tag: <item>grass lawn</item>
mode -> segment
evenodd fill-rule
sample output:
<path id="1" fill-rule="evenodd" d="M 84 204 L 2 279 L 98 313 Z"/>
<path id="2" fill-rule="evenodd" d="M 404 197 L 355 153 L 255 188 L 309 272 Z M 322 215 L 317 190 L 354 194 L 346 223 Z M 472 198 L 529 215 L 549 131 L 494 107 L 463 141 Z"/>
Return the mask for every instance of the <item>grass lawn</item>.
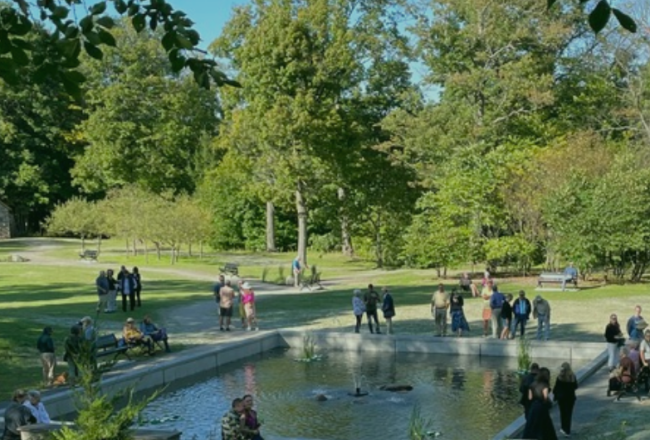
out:
<path id="1" fill-rule="evenodd" d="M 144 307 L 133 315 L 137 320 L 147 313 L 161 324 L 179 307 L 197 305 L 196 318 L 214 320 L 215 308 L 213 302 L 207 311 L 212 282 L 218 273 L 218 268 L 226 262 L 237 262 L 244 277 L 258 278 L 267 266 L 270 278 L 277 275 L 278 265 L 286 266 L 287 276 L 293 254 L 214 253 L 205 259 L 182 258 L 177 265 L 171 266 L 166 258 L 159 262 L 152 253 L 147 264 L 143 255 L 125 257 L 122 243 L 106 241 L 98 264 L 83 264 L 78 261 L 79 240 L 32 239 L 0 241 L 0 252 L 8 251 L 34 257 L 31 263 L 0 263 L 0 300 L 3 312 L 0 316 L 0 395 L 7 396 L 13 387 L 34 385 L 40 380 L 40 369 L 35 342 L 43 326 L 50 325 L 55 329 L 55 340 L 61 357 L 63 340 L 72 324 L 85 315 L 94 316 L 96 296 L 93 282 L 100 268 L 138 265 L 141 269 L 145 286 Z M 375 271 L 372 263 L 348 259 L 337 255 L 313 255 L 309 263 L 318 265 L 325 281 L 337 279 L 337 284 L 323 291 L 288 294 L 266 294 L 257 306 L 262 329 L 297 327 L 348 332 L 352 330 L 354 320 L 351 309 L 352 290 L 372 283 L 379 287 L 389 285 L 396 304 L 395 332 L 400 333 L 431 334 L 434 329 L 429 307 L 431 295 L 439 282 L 434 271 L 409 270 Z M 618 313 L 623 323 L 631 315 L 635 304 L 645 305 L 648 289 L 646 284 L 589 286 L 579 292 L 540 292 L 551 303 L 552 339 L 603 342 L 602 335 L 610 313 Z M 496 277 L 501 290 L 514 295 L 522 288 L 532 300 L 536 294 L 534 278 L 517 278 L 500 280 Z M 465 310 L 472 329 L 471 336 L 481 336 L 482 300 L 467 297 Z M 120 313 L 106 316 L 101 325 L 105 331 L 120 333 L 125 314 Z M 457 285 L 455 278 L 444 281 L 449 290 Z"/>

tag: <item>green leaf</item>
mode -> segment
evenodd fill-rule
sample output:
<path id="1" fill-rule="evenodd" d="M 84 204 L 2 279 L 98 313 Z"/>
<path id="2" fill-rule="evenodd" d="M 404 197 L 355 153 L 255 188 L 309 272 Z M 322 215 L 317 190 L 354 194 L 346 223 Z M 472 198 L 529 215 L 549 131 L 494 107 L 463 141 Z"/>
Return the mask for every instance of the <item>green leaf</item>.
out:
<path id="1" fill-rule="evenodd" d="M 79 39 L 73 39 L 69 40 L 65 39 L 58 42 L 57 41 L 57 45 L 65 57 L 70 59 L 74 59 L 78 58 L 81 48 L 81 43 Z"/>
<path id="2" fill-rule="evenodd" d="M 17 21 L 12 25 L 11 25 L 9 29 L 9 33 L 18 36 L 23 36 L 27 34 L 33 28 L 31 21 L 24 17 L 18 17 Z"/>
<path id="3" fill-rule="evenodd" d="M 67 7 L 63 6 L 57 6 L 53 9 L 52 14 L 52 18 L 63 19 L 67 17 L 69 13 L 69 9 Z"/>
<path id="4" fill-rule="evenodd" d="M 33 51 L 34 49 L 34 45 L 30 42 L 26 41 L 22 39 L 15 38 L 11 40 L 11 44 L 16 46 L 27 51 Z"/>
<path id="5" fill-rule="evenodd" d="M 103 58 L 103 53 L 100 48 L 90 43 L 86 42 L 84 42 L 84 48 L 87 54 L 91 57 L 97 60 L 102 60 Z"/>
<path id="6" fill-rule="evenodd" d="M 64 70 L 63 73 L 64 77 L 70 81 L 80 84 L 85 82 L 86 78 L 84 74 L 76 70 Z"/>
<path id="7" fill-rule="evenodd" d="M 93 31 L 86 34 L 85 35 L 86 39 L 89 43 L 94 45 L 97 46 L 103 43 L 100 37 L 98 32 Z"/>
<path id="8" fill-rule="evenodd" d="M 78 58 L 76 59 L 68 59 L 64 58 L 60 63 L 60 66 L 65 68 L 68 69 L 74 69 L 80 66 L 81 62 Z"/>
<path id="9" fill-rule="evenodd" d="M 200 43 L 200 36 L 198 32 L 192 29 L 190 29 L 185 32 L 187 37 L 195 47 L 197 45 Z"/>
<path id="10" fill-rule="evenodd" d="M 34 72 L 33 79 L 35 82 L 40 83 L 44 82 L 47 79 L 57 74 L 57 69 L 54 65 L 47 63 L 42 65 Z"/>
<path id="11" fill-rule="evenodd" d="M 92 14 L 88 16 L 84 17 L 79 23 L 83 33 L 85 34 L 91 32 L 94 27 L 94 23 Z"/>
<path id="12" fill-rule="evenodd" d="M 100 2 L 93 5 L 90 9 L 90 13 L 93 15 L 99 15 L 103 14 L 106 10 L 107 6 L 106 2 Z"/>
<path id="13" fill-rule="evenodd" d="M 144 14 L 137 14 L 133 16 L 132 20 L 132 24 L 135 30 L 139 33 L 143 31 L 146 25 L 145 16 Z"/>
<path id="14" fill-rule="evenodd" d="M 158 25 L 158 20 L 156 16 L 152 16 L 151 18 L 150 16 L 150 23 L 149 23 L 151 31 L 155 31 Z"/>
<path id="15" fill-rule="evenodd" d="M 78 83 L 70 80 L 66 76 L 62 76 L 61 81 L 67 93 L 77 101 L 81 101 L 82 99 L 81 89 Z"/>
<path id="16" fill-rule="evenodd" d="M 18 47 L 14 45 L 12 45 L 10 50 L 11 52 L 12 57 L 16 65 L 21 66 L 25 66 L 29 64 L 29 58 L 23 49 Z"/>
<path id="17" fill-rule="evenodd" d="M 69 26 L 64 33 L 66 39 L 75 39 L 79 37 L 79 28 L 75 26 Z"/>
<path id="18" fill-rule="evenodd" d="M 165 33 L 163 37 L 161 42 L 163 47 L 167 52 L 171 51 L 174 47 L 176 33 L 175 31 L 172 31 Z"/>
<path id="19" fill-rule="evenodd" d="M 179 49 L 174 49 L 170 51 L 168 56 L 171 66 L 173 72 L 178 72 L 182 70 L 185 66 L 186 62 L 187 61 L 185 57 L 181 55 Z"/>
<path id="20" fill-rule="evenodd" d="M 96 19 L 96 23 L 101 26 L 107 29 L 111 29 L 115 26 L 115 22 L 114 21 L 111 17 L 107 16 L 103 16 Z"/>
<path id="21" fill-rule="evenodd" d="M 589 15 L 588 21 L 591 28 L 596 34 L 600 32 L 607 24 L 611 15 L 611 8 L 607 0 L 600 0 L 599 2 Z"/>
<path id="22" fill-rule="evenodd" d="M 612 10 L 621 27 L 632 33 L 637 33 L 637 25 L 633 19 L 629 16 L 621 11 L 615 8 L 612 9 Z"/>
<path id="23" fill-rule="evenodd" d="M 108 32 L 103 30 L 99 30 L 98 32 L 101 42 L 106 45 L 112 47 L 116 47 L 117 43 L 114 37 L 111 33 Z"/>
<path id="24" fill-rule="evenodd" d="M 132 17 L 138 14 L 140 9 L 140 8 L 137 4 L 133 3 L 128 6 L 128 16 L 131 17 Z"/>
<path id="25" fill-rule="evenodd" d="M 549 9 L 555 4 L 557 0 L 547 0 L 547 8 L 549 8 Z"/>
<path id="26" fill-rule="evenodd" d="M 16 66 L 12 59 L 0 57 L 0 79 L 4 80 L 7 84 L 11 85 L 15 85 L 19 84 L 19 78 L 16 72 Z"/>
<path id="27" fill-rule="evenodd" d="M 123 0 L 115 0 L 114 2 L 114 6 L 118 14 L 122 15 L 126 12 L 128 7 L 127 6 L 126 2 Z"/>
<path id="28" fill-rule="evenodd" d="M 179 48 L 183 49 L 190 50 L 194 48 L 194 46 L 190 40 L 184 36 L 180 34 L 176 33 L 175 39 L 177 44 Z"/>

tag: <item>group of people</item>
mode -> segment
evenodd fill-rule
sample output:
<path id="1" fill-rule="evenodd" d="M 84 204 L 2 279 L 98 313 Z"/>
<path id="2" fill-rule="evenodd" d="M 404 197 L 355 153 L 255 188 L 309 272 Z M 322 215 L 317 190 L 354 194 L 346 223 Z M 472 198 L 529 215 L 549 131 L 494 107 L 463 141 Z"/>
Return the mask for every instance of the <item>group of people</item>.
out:
<path id="1" fill-rule="evenodd" d="M 609 322 L 605 328 L 604 336 L 607 343 L 608 365 L 610 372 L 609 387 L 610 391 L 617 391 L 635 383 L 644 386 L 646 392 L 650 391 L 650 331 L 648 324 L 642 316 L 642 309 L 641 305 L 636 305 L 633 314 L 626 323 L 627 340 L 624 334 L 616 314 L 611 314 Z"/>
<path id="2" fill-rule="evenodd" d="M 213 294 L 219 309 L 219 319 L 220 331 L 230 331 L 232 322 L 233 313 L 236 305 L 242 328 L 248 331 L 255 330 L 260 330 L 257 323 L 255 293 L 250 283 L 240 280 L 237 285 L 237 293 L 233 287 L 231 280 L 226 280 L 224 275 L 220 275 L 218 281 L 213 288 Z"/>
<path id="3" fill-rule="evenodd" d="M 232 401 L 231 408 L 222 418 L 221 423 L 221 436 L 222 440 L 264 440 L 260 432 L 261 422 L 258 418 L 257 412 L 253 409 L 253 397 L 250 395 L 246 395 L 241 398 L 237 398 Z"/>
<path id="4" fill-rule="evenodd" d="M 520 402 L 523 406 L 526 423 L 522 438 L 540 440 L 557 440 L 557 434 L 550 413 L 554 401 L 558 403 L 560 414 L 560 433 L 567 437 L 571 436 L 572 417 L 576 399 L 576 391 L 578 387 L 578 383 L 569 363 L 564 362 L 561 366 L 560 371 L 553 387 L 551 387 L 551 377 L 550 370 L 544 367 L 540 368 L 537 363 L 531 364 L 529 372 L 523 377 L 520 386 L 521 397 Z"/>
<path id="5" fill-rule="evenodd" d="M 136 306 L 140 308 L 142 304 L 141 299 L 142 281 L 139 269 L 134 266 L 131 272 L 124 266 L 122 266 L 116 278 L 115 278 L 113 269 L 101 270 L 95 282 L 98 297 L 97 312 L 113 313 L 117 311 L 117 295 L 121 293 L 122 301 L 122 311 L 127 312 L 127 301 L 131 311 L 134 311 Z"/>
<path id="6" fill-rule="evenodd" d="M 4 428 L 2 440 L 20 440 L 21 436 L 19 428 L 27 425 L 39 423 L 51 423 L 50 417 L 41 400 L 41 395 L 39 391 L 35 390 L 26 391 L 22 390 L 17 390 L 13 393 L 11 403 L 5 411 L 4 418 Z"/>
<path id="7" fill-rule="evenodd" d="M 381 296 L 375 289 L 373 284 L 369 284 L 366 292 L 364 293 L 359 289 L 355 289 L 353 293 L 352 306 L 356 321 L 355 326 L 355 333 L 359 333 L 364 313 L 366 314 L 370 333 L 374 333 L 381 334 L 378 316 L 378 309 L 380 306 L 385 320 L 386 320 L 387 330 L 387 334 L 393 334 L 393 324 L 392 319 L 395 315 L 395 307 L 393 298 L 387 287 L 383 287 Z M 373 329 L 373 320 L 376 326 Z"/>

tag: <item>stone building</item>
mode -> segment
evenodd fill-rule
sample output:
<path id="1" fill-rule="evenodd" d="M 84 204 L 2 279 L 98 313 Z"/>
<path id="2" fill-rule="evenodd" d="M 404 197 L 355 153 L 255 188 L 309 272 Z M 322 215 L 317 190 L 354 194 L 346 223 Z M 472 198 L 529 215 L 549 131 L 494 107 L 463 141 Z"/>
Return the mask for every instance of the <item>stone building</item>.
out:
<path id="1" fill-rule="evenodd" d="M 11 238 L 14 234 L 14 228 L 15 228 L 13 215 L 10 208 L 5 204 L 0 201 L 0 239 Z"/>

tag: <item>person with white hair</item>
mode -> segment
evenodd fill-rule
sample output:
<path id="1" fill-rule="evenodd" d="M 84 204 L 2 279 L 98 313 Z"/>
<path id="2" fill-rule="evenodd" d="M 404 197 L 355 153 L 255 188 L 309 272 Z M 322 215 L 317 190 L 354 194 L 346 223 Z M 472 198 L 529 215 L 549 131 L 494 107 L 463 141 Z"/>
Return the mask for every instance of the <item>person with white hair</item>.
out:
<path id="1" fill-rule="evenodd" d="M 362 298 L 362 293 L 360 289 L 355 289 L 353 292 L 352 304 L 353 310 L 353 314 L 355 315 L 356 321 L 355 329 L 355 333 L 360 333 L 360 328 L 362 321 L 363 315 L 365 311 L 365 306 L 364 302 Z"/>
<path id="2" fill-rule="evenodd" d="M 23 404 L 24 406 L 28 408 L 36 420 L 36 423 L 40 423 L 47 424 L 51 423 L 50 417 L 41 400 L 41 395 L 39 391 L 35 390 L 31 390 L 27 392 L 27 398 Z"/>
<path id="3" fill-rule="evenodd" d="M 80 320 L 82 335 L 85 340 L 90 341 L 94 341 L 96 336 L 92 318 L 87 315 Z"/>

